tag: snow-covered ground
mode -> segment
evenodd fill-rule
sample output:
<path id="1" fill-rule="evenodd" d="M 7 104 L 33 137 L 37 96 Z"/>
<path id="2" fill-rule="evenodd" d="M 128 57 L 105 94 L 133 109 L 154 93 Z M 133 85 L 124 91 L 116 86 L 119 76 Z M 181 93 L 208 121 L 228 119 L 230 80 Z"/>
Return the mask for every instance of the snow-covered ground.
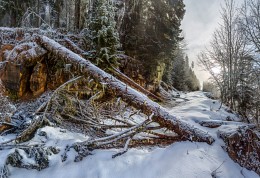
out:
<path id="1" fill-rule="evenodd" d="M 167 109 L 170 113 L 210 133 L 217 140 L 212 146 L 205 143 L 189 142 L 178 142 L 164 148 L 159 147 L 131 149 L 126 153 L 113 159 L 111 156 L 120 151 L 119 149 L 105 150 L 96 150 L 93 155 L 88 156 L 79 162 L 74 162 L 75 152 L 72 148 L 68 153 L 68 159 L 64 162 L 61 161 L 61 156 L 64 152 L 66 145 L 79 141 L 83 141 L 88 138 L 83 135 L 69 132 L 59 128 L 45 127 L 40 130 L 47 132 L 47 136 L 41 136 L 37 135 L 31 142 L 38 142 L 40 141 L 48 146 L 56 146 L 60 148 L 60 154 L 50 156 L 50 167 L 41 171 L 21 169 L 9 167 L 11 178 L 86 178 L 197 178 L 212 178 L 213 173 L 216 177 L 225 178 L 259 178 L 258 174 L 241 167 L 229 158 L 228 154 L 222 149 L 224 142 L 216 136 L 219 129 L 228 131 L 241 125 L 237 122 L 231 122 L 235 124 L 221 126 L 221 127 L 213 129 L 200 126 L 197 121 L 206 120 L 226 120 L 227 117 L 232 120 L 240 120 L 236 116 L 225 111 L 224 108 L 218 111 L 220 104 L 218 101 L 209 99 L 201 92 L 192 92 L 194 93 L 182 94 L 180 98 L 185 98 L 179 106 Z M 5 151 L 0 151 L 0 164 L 3 164 L 4 156 L 12 150 Z M 8 138 L 0 136 L 1 142 Z"/>

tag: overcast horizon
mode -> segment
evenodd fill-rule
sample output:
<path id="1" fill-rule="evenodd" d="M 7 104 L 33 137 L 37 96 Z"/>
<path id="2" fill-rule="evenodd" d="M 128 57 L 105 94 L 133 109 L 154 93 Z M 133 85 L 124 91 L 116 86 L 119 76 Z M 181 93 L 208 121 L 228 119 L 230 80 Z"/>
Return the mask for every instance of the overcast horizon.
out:
<path id="1" fill-rule="evenodd" d="M 209 45 L 213 33 L 218 26 L 221 21 L 220 13 L 221 5 L 225 0 L 195 0 L 197 1 L 191 0 L 184 0 L 186 12 L 184 18 L 182 22 L 182 26 L 183 34 L 185 38 L 185 42 L 187 43 L 187 48 L 186 52 L 190 60 L 195 62 L 195 66 L 194 70 L 201 83 L 209 78 L 209 74 L 203 70 L 198 64 L 197 60 L 197 56 L 205 47 Z M 237 0 L 234 2 L 239 3 L 244 0 Z"/>

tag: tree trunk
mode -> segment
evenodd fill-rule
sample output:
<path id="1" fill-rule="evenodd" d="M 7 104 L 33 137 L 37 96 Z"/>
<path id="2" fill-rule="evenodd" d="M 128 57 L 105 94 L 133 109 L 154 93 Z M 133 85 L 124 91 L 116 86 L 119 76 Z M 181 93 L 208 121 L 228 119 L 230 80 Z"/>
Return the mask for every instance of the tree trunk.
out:
<path id="1" fill-rule="evenodd" d="M 10 26 L 12 27 L 16 27 L 17 25 L 17 15 L 15 11 L 16 10 L 11 10 L 11 16 L 10 14 L 11 18 Z"/>
<path id="2" fill-rule="evenodd" d="M 40 17 L 40 0 L 37 0 L 37 13 Z M 36 27 L 38 27 L 38 29 L 41 25 L 41 18 L 37 17 L 38 21 L 37 19 L 37 23 Z"/>
<path id="3" fill-rule="evenodd" d="M 163 102 L 162 98 L 159 97 L 155 95 L 141 86 L 137 84 L 137 83 L 127 76 L 118 70 L 117 69 L 113 69 L 112 71 L 113 75 L 114 75 L 118 78 L 123 82 L 129 85 L 135 89 L 136 89 L 141 92 L 157 101 Z"/>
<path id="4" fill-rule="evenodd" d="M 75 23 L 74 27 L 76 31 L 79 30 L 80 26 L 80 12 L 81 0 L 76 0 L 75 3 Z"/>
<path id="5" fill-rule="evenodd" d="M 206 142 L 211 145 L 214 141 L 212 137 L 205 132 L 183 121 L 182 121 L 171 115 L 163 108 L 157 103 L 152 101 L 146 96 L 138 92 L 124 83 L 97 67 L 87 60 L 74 53 L 58 43 L 52 40 L 47 37 L 37 35 L 35 38 L 36 43 L 43 47 L 48 51 L 54 53 L 58 58 L 63 59 L 66 63 L 70 63 L 76 68 L 82 69 L 79 75 L 89 76 L 102 83 L 106 83 L 107 88 L 114 92 L 117 97 L 121 97 L 124 101 L 136 108 L 140 110 L 147 115 L 153 116 L 150 118 L 159 124 L 163 127 L 165 127 L 181 136 L 183 140 L 197 141 L 202 142 Z"/>
<path id="6" fill-rule="evenodd" d="M 56 28 L 60 28 L 60 20 L 61 8 L 61 4 L 60 0 L 56 0 L 54 4 L 54 9 L 56 12 L 55 27 Z"/>

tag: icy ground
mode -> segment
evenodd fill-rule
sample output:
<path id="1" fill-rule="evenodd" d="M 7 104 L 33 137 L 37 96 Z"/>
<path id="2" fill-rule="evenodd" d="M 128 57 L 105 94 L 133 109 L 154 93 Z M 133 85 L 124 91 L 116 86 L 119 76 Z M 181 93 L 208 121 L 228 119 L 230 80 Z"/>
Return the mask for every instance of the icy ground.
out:
<path id="1" fill-rule="evenodd" d="M 209 99 L 201 92 L 192 92 L 194 93 L 182 94 L 180 100 L 184 100 L 176 107 L 168 109 L 170 113 L 210 133 L 217 141 L 212 145 L 207 145 L 206 143 L 178 142 L 171 145 L 165 148 L 158 148 L 160 147 L 131 149 L 125 154 L 114 159 L 111 156 L 120 151 L 119 149 L 107 150 L 100 150 L 94 151 L 94 154 L 87 157 L 80 162 L 74 162 L 76 152 L 72 149 L 68 153 L 68 159 L 64 162 L 61 161 L 61 155 L 64 151 L 66 145 L 79 141 L 83 141 L 87 139 L 84 135 L 69 132 L 59 128 L 47 127 L 40 129 L 48 134 L 45 137 L 37 135 L 31 142 L 39 143 L 40 142 L 44 143 L 48 146 L 54 145 L 60 148 L 60 153 L 50 157 L 50 167 L 41 171 L 21 169 L 9 167 L 11 178 L 86 178 L 197 178 L 212 178 L 212 175 L 221 178 L 259 178 L 258 174 L 241 167 L 229 158 L 228 154 L 222 149 L 224 142 L 217 137 L 218 130 L 223 130 L 228 131 L 242 125 L 238 122 L 231 122 L 231 125 L 227 125 L 214 129 L 203 127 L 198 124 L 198 121 L 205 120 L 226 120 L 226 119 L 238 121 L 239 120 L 236 115 L 226 112 L 224 107 L 219 111 L 220 102 Z M 7 154 L 10 150 L 0 151 L 0 165 Z M 4 141 L 11 138 L 0 137 L 0 142 Z"/>

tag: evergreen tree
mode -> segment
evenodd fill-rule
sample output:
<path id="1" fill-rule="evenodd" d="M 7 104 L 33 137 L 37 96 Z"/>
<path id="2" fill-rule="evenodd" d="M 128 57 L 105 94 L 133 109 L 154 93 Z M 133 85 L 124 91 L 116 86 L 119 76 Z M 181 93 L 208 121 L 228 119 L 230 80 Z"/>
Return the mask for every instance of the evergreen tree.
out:
<path id="1" fill-rule="evenodd" d="M 187 88 L 188 91 L 195 91 L 200 89 L 200 85 L 199 81 L 196 76 L 193 70 L 192 71 L 192 66 L 194 66 L 194 63 L 191 63 L 191 67 L 189 64 L 189 59 L 187 55 L 185 58 L 185 81 Z"/>
<path id="2" fill-rule="evenodd" d="M 186 79 L 185 67 L 185 63 L 184 54 L 182 50 L 181 49 L 177 49 L 179 50 L 176 50 L 176 55 L 174 59 L 173 65 L 172 78 L 173 86 L 178 90 L 183 91 L 187 90 L 185 79 Z"/>
<path id="3" fill-rule="evenodd" d="M 119 64 L 115 55 L 118 51 L 117 50 L 120 46 L 119 35 L 116 29 L 115 13 L 115 9 L 112 1 L 104 0 L 96 0 L 94 8 L 92 12 L 90 21 L 88 27 L 89 27 L 89 31 L 90 37 L 93 43 L 92 46 L 95 51 L 96 49 L 96 60 L 97 58 L 96 64 L 102 68 L 106 68 L 111 66 L 118 67 Z"/>
<path id="4" fill-rule="evenodd" d="M 126 11 L 125 15 L 121 29 L 122 34 L 121 39 L 122 45 L 123 43 L 123 48 L 126 52 L 126 54 L 134 57 L 142 62 L 146 69 L 145 73 L 145 77 L 151 82 L 158 75 L 154 75 L 156 72 L 157 66 L 162 66 L 162 62 L 166 68 L 164 77 L 165 81 L 170 81 L 169 74 L 169 70 L 171 70 L 173 61 L 172 60 L 172 51 L 177 48 L 178 42 L 182 40 L 180 36 L 181 31 L 180 28 L 180 24 L 185 13 L 183 1 L 181 0 L 146 0 L 138 1 L 134 0 L 126 1 Z"/>
<path id="5" fill-rule="evenodd" d="M 180 47 L 176 50 L 176 54 L 173 58 L 173 67 L 171 73 L 172 85 L 177 89 L 183 91 L 196 91 L 200 89 L 200 83 L 190 65 L 189 66 L 189 61 L 188 56 L 185 56 L 185 54 L 181 48 Z"/>

